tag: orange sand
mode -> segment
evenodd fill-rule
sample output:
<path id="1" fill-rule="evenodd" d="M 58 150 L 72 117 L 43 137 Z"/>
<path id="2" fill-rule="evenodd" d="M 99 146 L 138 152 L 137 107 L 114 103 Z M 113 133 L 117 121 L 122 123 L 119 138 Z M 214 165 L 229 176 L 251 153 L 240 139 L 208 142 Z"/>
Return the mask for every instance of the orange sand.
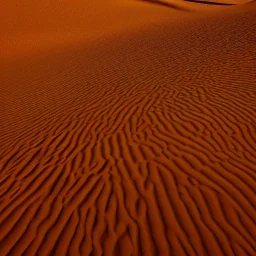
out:
<path id="1" fill-rule="evenodd" d="M 93 0 L 20 1 L 10 0 L 1 2 L 0 66 L 0 255 L 40 255 L 44 256 L 81 255 L 206 255 L 219 256 L 223 255 L 256 256 L 256 2 L 234 0 L 225 2 L 233 5 L 220 5 L 180 1 Z"/>

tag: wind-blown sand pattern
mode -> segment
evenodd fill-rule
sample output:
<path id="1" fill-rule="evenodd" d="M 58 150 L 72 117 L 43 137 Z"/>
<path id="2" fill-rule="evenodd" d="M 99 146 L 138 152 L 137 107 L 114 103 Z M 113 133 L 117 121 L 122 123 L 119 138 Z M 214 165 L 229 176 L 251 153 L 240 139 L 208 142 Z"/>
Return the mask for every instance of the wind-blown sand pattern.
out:
<path id="1" fill-rule="evenodd" d="M 72 5 L 67 1 L 43 2 L 37 10 L 25 0 L 22 8 L 14 1 L 8 2 L 4 10 L 12 10 L 18 18 L 10 17 L 1 18 L 5 27 L 1 41 L 0 136 L 0 255 L 176 255 L 214 255 L 256 255 L 256 3 L 230 2 L 236 6 L 211 5 L 178 1 L 178 5 L 164 5 L 141 1 L 77 1 Z"/>

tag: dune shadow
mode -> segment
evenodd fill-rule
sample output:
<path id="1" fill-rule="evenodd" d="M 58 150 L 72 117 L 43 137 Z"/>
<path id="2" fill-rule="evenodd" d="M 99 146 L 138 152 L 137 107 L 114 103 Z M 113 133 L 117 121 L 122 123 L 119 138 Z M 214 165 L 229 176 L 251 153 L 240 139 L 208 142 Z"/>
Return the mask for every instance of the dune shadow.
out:
<path id="1" fill-rule="evenodd" d="M 172 3 L 162 0 L 141 0 L 141 1 L 158 5 L 171 8 L 174 9 L 186 12 L 193 12 L 193 9 L 191 9 L 187 7 L 182 6 L 182 3 L 187 2 L 193 3 L 196 4 L 210 5 L 223 6 L 232 6 L 236 5 L 235 3 L 231 3 L 219 2 L 204 0 L 189 0 L 177 1 L 177 5 L 176 3 Z"/>
<path id="2" fill-rule="evenodd" d="M 202 4 L 213 5 L 217 5 L 232 6 L 236 4 L 228 3 L 223 3 L 210 1 L 196 0 L 184 0 L 185 2 L 189 2 Z"/>

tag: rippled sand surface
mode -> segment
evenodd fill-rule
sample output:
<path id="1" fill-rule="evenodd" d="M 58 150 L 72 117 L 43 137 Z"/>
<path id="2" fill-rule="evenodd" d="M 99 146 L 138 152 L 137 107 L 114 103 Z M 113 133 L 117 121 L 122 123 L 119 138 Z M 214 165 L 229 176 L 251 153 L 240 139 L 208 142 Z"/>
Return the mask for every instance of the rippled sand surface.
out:
<path id="1" fill-rule="evenodd" d="M 11 0 L 2 5 L 0 42 L 0 255 L 28 256 L 97 255 L 119 255 L 230 256 L 256 256 L 256 2 L 237 1 L 147 1 L 125 0 L 23 1 Z"/>

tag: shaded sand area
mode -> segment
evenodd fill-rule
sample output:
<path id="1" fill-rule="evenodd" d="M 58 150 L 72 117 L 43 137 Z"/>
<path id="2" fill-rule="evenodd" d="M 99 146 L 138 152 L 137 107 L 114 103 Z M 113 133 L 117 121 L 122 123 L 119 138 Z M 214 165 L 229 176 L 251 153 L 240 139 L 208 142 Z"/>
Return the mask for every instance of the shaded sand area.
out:
<path id="1" fill-rule="evenodd" d="M 234 5 L 224 5 L 175 1 L 164 4 L 141 1 L 124 0 L 72 1 L 17 1 L 11 0 L 1 6 L 4 14 L 0 19 L 4 29 L 0 33 L 0 238 L 0 255 L 55 255 L 160 255 L 189 256 L 256 255 L 256 32 L 256 3 L 227 2 Z"/>

